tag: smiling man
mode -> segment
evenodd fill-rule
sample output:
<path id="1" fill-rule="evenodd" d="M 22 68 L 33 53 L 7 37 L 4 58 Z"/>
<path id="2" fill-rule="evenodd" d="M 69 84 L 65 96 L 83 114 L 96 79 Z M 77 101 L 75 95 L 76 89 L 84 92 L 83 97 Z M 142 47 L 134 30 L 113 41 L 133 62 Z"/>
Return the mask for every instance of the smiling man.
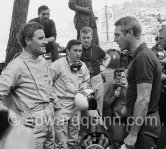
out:
<path id="1" fill-rule="evenodd" d="M 48 64 L 43 57 L 39 56 L 46 53 L 46 47 L 47 41 L 44 33 L 43 28 L 40 24 L 36 23 L 26 23 L 21 29 L 19 35 L 19 41 L 23 47 L 23 51 L 20 55 L 10 62 L 2 72 L 0 76 L 0 100 L 10 108 L 12 108 L 19 116 L 24 121 L 28 117 L 33 117 L 36 124 L 34 130 L 34 134 L 36 145 L 36 149 L 54 149 L 54 129 L 53 125 L 51 125 L 50 121 L 53 122 L 54 114 L 54 110 L 52 104 L 50 104 L 50 99 L 54 99 L 52 98 L 53 93 L 49 85 L 48 72 L 47 73 Z"/>
<path id="2" fill-rule="evenodd" d="M 56 38 L 57 34 L 55 25 L 54 21 L 50 19 L 50 10 L 47 6 L 43 5 L 38 8 L 38 17 L 30 20 L 29 22 L 36 22 L 42 25 L 43 27 L 46 38 L 46 39 L 48 43 L 46 47 L 46 51 L 47 53 L 51 52 L 51 58 L 52 62 L 58 59 L 58 44 L 54 41 L 56 41 Z"/>
<path id="3" fill-rule="evenodd" d="M 148 48 L 146 44 L 141 41 L 141 32 L 142 34 L 141 26 L 138 20 L 133 17 L 128 16 L 122 18 L 115 22 L 115 37 L 114 41 L 118 43 L 121 50 L 129 50 L 132 54 L 133 59 L 129 65 L 127 74 L 127 78 L 128 84 L 126 96 L 126 104 L 128 115 L 128 119 L 129 133 L 127 137 L 125 138 L 124 143 L 128 146 L 135 146 L 135 149 L 139 149 L 143 148 L 144 149 L 159 148 L 158 143 L 160 131 L 160 121 L 158 112 L 158 108 L 160 92 L 161 88 L 160 89 L 161 83 L 161 66 L 159 61 L 153 52 Z M 152 118 L 155 118 L 155 120 L 151 121 Z"/>

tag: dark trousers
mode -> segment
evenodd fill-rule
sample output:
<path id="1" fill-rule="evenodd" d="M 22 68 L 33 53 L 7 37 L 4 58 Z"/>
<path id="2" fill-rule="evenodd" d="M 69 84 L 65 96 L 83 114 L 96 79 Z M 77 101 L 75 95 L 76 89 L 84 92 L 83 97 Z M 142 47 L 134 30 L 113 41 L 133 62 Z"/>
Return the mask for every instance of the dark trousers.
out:
<path id="1" fill-rule="evenodd" d="M 52 62 L 53 62 L 59 58 L 58 45 L 56 42 L 52 42 L 48 43 L 46 47 L 46 51 L 47 53 L 51 52 L 51 58 Z"/>
<path id="2" fill-rule="evenodd" d="M 159 108 L 159 112 L 160 118 L 162 125 L 166 126 L 166 93 L 161 92 L 160 97 Z"/>
<path id="3" fill-rule="evenodd" d="M 164 146 L 166 149 L 166 93 L 161 92 L 159 106 L 159 110 L 160 118 L 162 125 L 160 137 L 159 144 L 160 142 L 160 149 L 164 149 Z"/>
<path id="4" fill-rule="evenodd" d="M 159 140 L 161 129 L 161 125 L 159 115 L 157 111 L 156 113 L 154 113 L 150 115 L 147 116 L 153 118 L 154 117 L 157 119 L 150 120 L 150 118 L 146 120 L 146 123 L 144 124 L 143 125 L 139 132 L 137 137 L 137 141 L 135 145 L 135 149 L 159 149 Z"/>

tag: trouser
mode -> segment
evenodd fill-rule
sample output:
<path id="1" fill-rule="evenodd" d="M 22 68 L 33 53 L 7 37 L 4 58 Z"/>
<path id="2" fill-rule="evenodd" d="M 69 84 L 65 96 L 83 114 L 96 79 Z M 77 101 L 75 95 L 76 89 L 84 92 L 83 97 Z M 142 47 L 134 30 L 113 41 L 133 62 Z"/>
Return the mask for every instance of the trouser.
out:
<path id="1" fill-rule="evenodd" d="M 97 75 L 92 77 L 91 80 L 91 84 L 92 88 L 95 92 L 95 98 L 97 101 L 97 107 L 98 109 L 100 114 L 102 115 L 103 111 L 103 104 L 104 90 L 104 86 L 101 74 L 99 74 Z M 93 111 L 95 110 L 91 110 L 89 111 Z"/>
<path id="2" fill-rule="evenodd" d="M 35 148 L 38 149 L 55 149 L 55 144 L 54 139 L 55 141 L 54 135 L 55 137 L 54 130 L 54 110 L 52 105 L 51 104 L 42 105 L 44 106 L 44 109 L 37 111 L 31 111 L 27 113 L 23 113 L 28 115 L 31 114 L 34 118 L 35 116 L 35 127 L 33 131 L 34 133 L 35 142 L 36 146 Z M 23 115 L 25 116 L 27 115 Z"/>
<path id="3" fill-rule="evenodd" d="M 159 108 L 159 112 L 160 118 L 162 125 L 166 126 L 166 93 L 161 92 L 160 97 Z"/>
<path id="4" fill-rule="evenodd" d="M 159 116 L 158 112 L 155 112 L 155 113 L 148 115 L 145 119 L 145 121 L 140 130 L 138 134 L 137 139 L 135 146 L 135 149 L 159 149 L 159 138 L 161 129 L 161 125 Z"/>
<path id="5" fill-rule="evenodd" d="M 74 103 L 74 98 L 65 98 L 67 99 L 61 98 L 60 101 L 62 108 L 61 110 L 55 112 L 55 143 L 56 147 L 61 146 L 61 148 L 66 149 L 73 149 L 73 147 L 78 137 L 78 133 L 80 128 L 80 113 L 76 108 L 75 104 Z"/>
<path id="6" fill-rule="evenodd" d="M 51 52 L 51 58 L 52 62 L 53 62 L 59 58 L 58 45 L 56 42 L 52 42 L 48 43 L 46 47 L 46 51 L 47 53 Z"/>
<path id="7" fill-rule="evenodd" d="M 165 142 L 166 138 L 166 93 L 161 92 L 160 96 L 159 109 L 160 118 L 162 125 L 160 137 L 159 143 L 160 141 L 160 148 L 163 149 L 164 149 L 164 146 L 166 149 L 166 140 Z"/>

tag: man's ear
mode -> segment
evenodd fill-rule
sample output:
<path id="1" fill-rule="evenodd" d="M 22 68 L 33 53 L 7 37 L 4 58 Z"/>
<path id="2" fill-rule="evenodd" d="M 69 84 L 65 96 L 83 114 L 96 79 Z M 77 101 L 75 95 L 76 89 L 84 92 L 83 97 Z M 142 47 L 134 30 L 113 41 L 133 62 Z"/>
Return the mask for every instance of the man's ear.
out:
<path id="1" fill-rule="evenodd" d="M 134 36 L 134 33 L 132 29 L 129 29 L 127 33 L 130 38 Z"/>
<path id="2" fill-rule="evenodd" d="M 31 45 L 31 41 L 33 41 L 28 37 L 25 38 L 26 45 Z"/>

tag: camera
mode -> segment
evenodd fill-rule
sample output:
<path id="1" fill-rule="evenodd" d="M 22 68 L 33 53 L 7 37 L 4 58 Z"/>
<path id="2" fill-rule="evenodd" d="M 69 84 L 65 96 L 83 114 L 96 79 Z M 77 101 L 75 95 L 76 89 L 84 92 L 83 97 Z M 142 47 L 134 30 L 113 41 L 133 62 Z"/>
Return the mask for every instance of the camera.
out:
<path id="1" fill-rule="evenodd" d="M 158 51 L 157 54 L 157 56 L 159 60 L 163 60 L 165 57 L 165 53 L 162 51 Z"/>
<path id="2" fill-rule="evenodd" d="M 125 69 L 123 68 L 117 68 L 114 72 L 114 80 L 116 81 L 116 85 L 117 89 L 119 87 L 125 87 L 127 84 L 126 80 L 127 82 L 126 78 Z"/>
<path id="3" fill-rule="evenodd" d="M 128 58 L 128 50 L 123 50 L 120 55 L 120 59 L 123 61 L 126 61 Z"/>
<path id="4" fill-rule="evenodd" d="M 164 50 L 158 42 L 152 49 L 153 52 L 155 53 L 159 60 L 163 60 L 166 56 L 166 55 L 164 51 Z"/>
<path id="5" fill-rule="evenodd" d="M 126 86 L 126 83 L 125 83 L 120 80 L 116 82 L 116 86 L 117 88 L 120 87 Z"/>

